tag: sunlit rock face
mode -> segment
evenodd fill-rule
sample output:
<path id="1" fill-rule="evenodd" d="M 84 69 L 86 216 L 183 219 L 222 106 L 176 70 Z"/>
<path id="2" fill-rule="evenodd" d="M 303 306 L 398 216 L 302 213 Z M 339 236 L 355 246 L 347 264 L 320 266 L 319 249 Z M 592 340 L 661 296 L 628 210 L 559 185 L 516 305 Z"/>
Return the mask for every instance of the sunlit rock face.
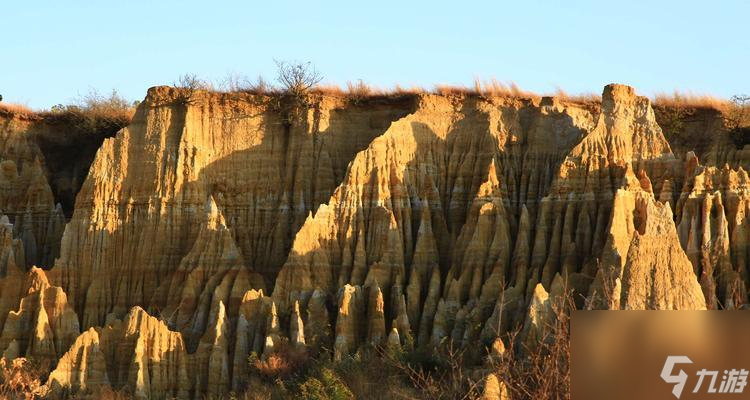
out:
<path id="1" fill-rule="evenodd" d="M 187 92 L 165 87 L 151 88 L 130 125 L 101 146 L 79 193 L 71 220 L 61 223 L 31 155 L 1 165 L 0 190 L 10 217 L 0 220 L 0 348 L 6 358 L 37 357 L 53 360 L 46 389 L 51 394 L 127 388 L 141 398 L 222 396 L 245 388 L 252 373 L 247 358 L 264 360 L 289 347 L 340 360 L 364 347 L 494 346 L 505 332 L 518 329 L 520 343 L 539 345 L 569 292 L 579 307 L 614 309 L 685 309 L 732 308 L 747 302 L 750 200 L 744 152 L 726 152 L 720 139 L 701 147 L 705 162 L 693 154 L 675 154 L 648 100 L 625 85 L 608 85 L 599 104 L 577 104 L 554 98 L 527 99 L 425 94 L 358 100 L 316 95 L 295 104 L 260 95 Z M 496 397 L 507 390 L 489 377 L 484 391 Z M 29 267 L 47 259 L 47 271 Z M 710 163 L 717 159 L 733 161 L 725 166 Z M 676 149 L 690 146 L 683 135 Z"/>

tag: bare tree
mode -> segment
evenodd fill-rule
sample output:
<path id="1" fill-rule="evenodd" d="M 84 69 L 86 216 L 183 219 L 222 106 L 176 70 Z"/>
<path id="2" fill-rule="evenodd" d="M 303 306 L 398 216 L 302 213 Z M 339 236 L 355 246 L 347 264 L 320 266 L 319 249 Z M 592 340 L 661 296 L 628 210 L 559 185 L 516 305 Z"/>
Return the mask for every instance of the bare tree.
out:
<path id="1" fill-rule="evenodd" d="M 192 104 L 194 101 L 194 96 L 197 90 L 211 90 L 212 88 L 210 83 L 199 78 L 194 74 L 184 74 L 179 77 L 177 81 L 173 81 L 172 86 L 179 89 L 182 89 L 178 99 L 178 101 L 184 104 Z"/>
<path id="2" fill-rule="evenodd" d="M 311 88 L 321 82 L 322 76 L 314 67 L 310 62 L 290 61 L 284 61 L 274 60 L 276 64 L 278 73 L 277 80 L 283 91 L 291 95 L 300 98 L 307 94 Z"/>
<path id="3" fill-rule="evenodd" d="M 209 83 L 199 78 L 194 74 L 185 74 L 180 76 L 177 80 L 172 83 L 172 86 L 182 89 L 186 89 L 191 91 L 200 90 L 208 90 L 212 87 Z"/>

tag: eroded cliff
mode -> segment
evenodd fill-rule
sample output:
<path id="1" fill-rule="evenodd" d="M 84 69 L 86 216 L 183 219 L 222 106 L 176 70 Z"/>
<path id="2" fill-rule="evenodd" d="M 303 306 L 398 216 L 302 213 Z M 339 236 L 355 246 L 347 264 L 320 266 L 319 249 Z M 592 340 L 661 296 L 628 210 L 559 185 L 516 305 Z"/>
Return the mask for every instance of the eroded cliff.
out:
<path id="1" fill-rule="evenodd" d="M 317 95 L 291 108 L 271 96 L 190 92 L 164 87 L 151 88 L 129 126 L 101 145 L 75 203 L 75 211 L 64 229 L 34 151 L 15 143 L 14 127 L 5 128 L 3 212 L 15 218 L 1 223 L 0 346 L 6 357 L 33 357 L 50 359 L 49 393 L 89 391 L 99 387 L 129 388 L 140 397 L 219 395 L 243 389 L 252 379 L 247 359 L 255 355 L 263 359 L 288 346 L 340 359 L 366 346 L 494 345 L 506 332 L 518 329 L 523 343 L 538 344 L 553 317 L 554 302 L 569 292 L 579 307 L 623 309 L 677 309 L 736 308 L 747 302 L 750 223 L 746 149 L 732 148 L 720 123 L 690 124 L 692 130 L 711 130 L 711 141 L 663 132 L 649 100 L 625 85 L 607 85 L 600 105 L 578 104 L 554 98 L 528 99 L 425 94 L 357 101 Z"/>

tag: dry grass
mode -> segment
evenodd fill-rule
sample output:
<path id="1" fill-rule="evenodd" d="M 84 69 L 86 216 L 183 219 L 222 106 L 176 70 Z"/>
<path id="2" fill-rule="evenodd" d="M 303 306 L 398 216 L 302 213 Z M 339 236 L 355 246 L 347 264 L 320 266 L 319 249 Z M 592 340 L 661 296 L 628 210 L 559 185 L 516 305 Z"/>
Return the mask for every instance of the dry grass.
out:
<path id="1" fill-rule="evenodd" d="M 597 103 L 601 103 L 601 95 L 594 93 L 585 93 L 573 95 L 569 94 L 562 89 L 558 87 L 553 96 L 563 101 L 574 103 L 586 104 Z"/>
<path id="2" fill-rule="evenodd" d="M 319 85 L 312 89 L 313 93 L 358 99 L 363 99 L 371 97 L 383 97 L 425 94 L 430 93 L 445 96 L 480 96 L 490 98 L 496 97 L 505 98 L 538 100 L 543 96 L 549 95 L 566 102 L 581 104 L 592 104 L 601 102 L 601 95 L 590 93 L 571 95 L 558 88 L 554 93 L 541 95 L 533 92 L 524 90 L 513 82 L 505 83 L 492 79 L 484 81 L 477 79 L 472 86 L 437 84 L 430 91 L 423 87 L 414 85 L 410 86 L 395 85 L 394 87 L 385 89 L 369 85 L 360 80 L 356 82 L 347 82 L 346 89 L 334 84 Z"/>
<path id="3" fill-rule="evenodd" d="M 0 112 L 11 114 L 26 115 L 32 115 L 36 113 L 32 109 L 25 105 L 12 103 L 0 102 Z"/>
<path id="4" fill-rule="evenodd" d="M 483 81 L 475 78 L 473 91 L 479 94 L 490 97 L 528 98 L 535 99 L 541 97 L 534 93 L 521 89 L 518 85 L 513 82 L 504 83 L 493 78 L 493 79 Z"/>
<path id="5" fill-rule="evenodd" d="M 728 100 L 709 95 L 702 95 L 675 91 L 672 93 L 660 93 L 655 95 L 653 99 L 654 105 L 658 106 L 674 108 L 686 108 L 709 109 L 713 109 L 721 111 L 725 111 L 732 103 Z"/>
<path id="6" fill-rule="evenodd" d="M 522 88 L 514 82 L 505 82 L 495 79 L 476 79 L 470 85 L 438 84 L 429 89 L 416 85 L 395 85 L 391 87 L 379 87 L 368 84 L 361 79 L 353 82 L 347 82 L 343 87 L 334 83 L 319 83 L 309 88 L 309 93 L 359 100 L 409 95 L 432 94 L 448 96 L 480 96 L 490 98 L 505 98 L 538 100 L 544 96 L 554 97 L 564 102 L 585 105 L 600 104 L 602 95 L 595 93 L 571 94 L 560 88 L 548 93 L 536 93 Z M 653 97 L 652 101 L 655 106 L 665 108 L 694 108 L 714 109 L 725 112 L 733 105 L 731 100 L 708 95 L 701 95 L 676 91 L 672 93 L 660 93 Z M 230 74 L 216 85 L 206 85 L 225 93 L 248 93 L 262 95 L 276 95 L 283 94 L 284 90 L 260 77 L 252 81 L 241 75 Z"/>
<path id="7" fill-rule="evenodd" d="M 417 86 L 406 86 L 396 85 L 392 88 L 386 89 L 370 85 L 360 80 L 356 82 L 347 82 L 345 89 L 335 84 L 320 84 L 311 89 L 311 93 L 340 97 L 365 99 L 363 98 L 385 97 L 408 95 L 413 95 L 417 94 L 428 93 L 424 88 Z"/>

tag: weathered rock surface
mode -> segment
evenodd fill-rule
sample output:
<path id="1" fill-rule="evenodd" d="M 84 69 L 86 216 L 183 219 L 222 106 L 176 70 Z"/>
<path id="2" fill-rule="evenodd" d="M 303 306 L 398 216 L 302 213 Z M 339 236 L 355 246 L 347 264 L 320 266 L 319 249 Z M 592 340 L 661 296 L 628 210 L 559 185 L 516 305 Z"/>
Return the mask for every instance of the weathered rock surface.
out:
<path id="1" fill-rule="evenodd" d="M 60 287 L 51 287 L 43 271 L 35 267 L 26 276 L 22 291 L 24 295 L 20 300 L 19 309 L 8 313 L 0 335 L 0 348 L 7 349 L 11 346 L 19 348 L 16 356 L 30 357 L 48 365 L 53 365 L 62 354 L 68 349 L 80 332 L 78 317 L 67 301 L 66 295 Z"/>
<path id="2" fill-rule="evenodd" d="M 623 85 L 608 85 L 599 108 L 548 98 L 532 100 L 470 96 L 417 95 L 355 104 L 340 98 L 318 97 L 297 109 L 285 109 L 264 96 L 192 93 L 164 87 L 152 88 L 129 126 L 103 144 L 78 195 L 75 210 L 62 235 L 54 268 L 45 272 L 27 267 L 56 254 L 53 241 L 37 232 L 57 232 L 59 217 L 28 219 L 19 212 L 39 202 L 38 215 L 51 212 L 51 201 L 30 155 L 18 156 L 27 172 L 18 173 L 8 164 L 7 185 L 0 182 L 0 199 L 13 206 L 14 218 L 0 220 L 0 350 L 9 356 L 45 357 L 57 363 L 46 385 L 50 393 L 91 391 L 101 387 L 128 388 L 142 398 L 218 396 L 245 389 L 251 380 L 250 358 L 264 360 L 284 348 L 341 359 L 366 347 L 492 346 L 491 358 L 503 358 L 498 343 L 505 333 L 518 328 L 526 352 L 547 339 L 569 292 L 579 307 L 618 309 L 679 309 L 738 308 L 747 303 L 748 265 L 750 261 L 750 197 L 744 152 L 729 152 L 722 135 L 695 154 L 673 154 L 672 148 L 687 149 L 685 137 L 665 136 L 647 99 Z M 508 388 L 491 374 L 484 384 L 486 398 L 505 398 Z"/>
<path id="3" fill-rule="evenodd" d="M 180 334 L 169 330 L 165 324 L 154 317 L 148 315 L 142 308 L 134 307 L 126 317 L 102 328 L 91 328 L 82 334 L 62 358 L 56 369 L 51 373 L 47 384 L 52 394 L 56 395 L 65 391 L 72 392 L 85 389 L 93 389 L 110 384 L 115 390 L 127 385 L 138 398 L 163 398 L 172 397 L 187 398 L 193 385 L 189 377 L 194 370 Z"/>
<path id="4" fill-rule="evenodd" d="M 13 226 L 14 237 L 22 239 L 25 253 L 24 263 L 19 265 L 25 269 L 33 265 L 50 267 L 59 255 L 59 245 L 65 223 L 65 219 L 60 205 L 55 205 L 53 194 L 48 182 L 44 166 L 44 157 L 34 141 L 30 138 L 31 122 L 23 118 L 15 117 L 0 117 L 0 211 L 8 217 Z"/>

